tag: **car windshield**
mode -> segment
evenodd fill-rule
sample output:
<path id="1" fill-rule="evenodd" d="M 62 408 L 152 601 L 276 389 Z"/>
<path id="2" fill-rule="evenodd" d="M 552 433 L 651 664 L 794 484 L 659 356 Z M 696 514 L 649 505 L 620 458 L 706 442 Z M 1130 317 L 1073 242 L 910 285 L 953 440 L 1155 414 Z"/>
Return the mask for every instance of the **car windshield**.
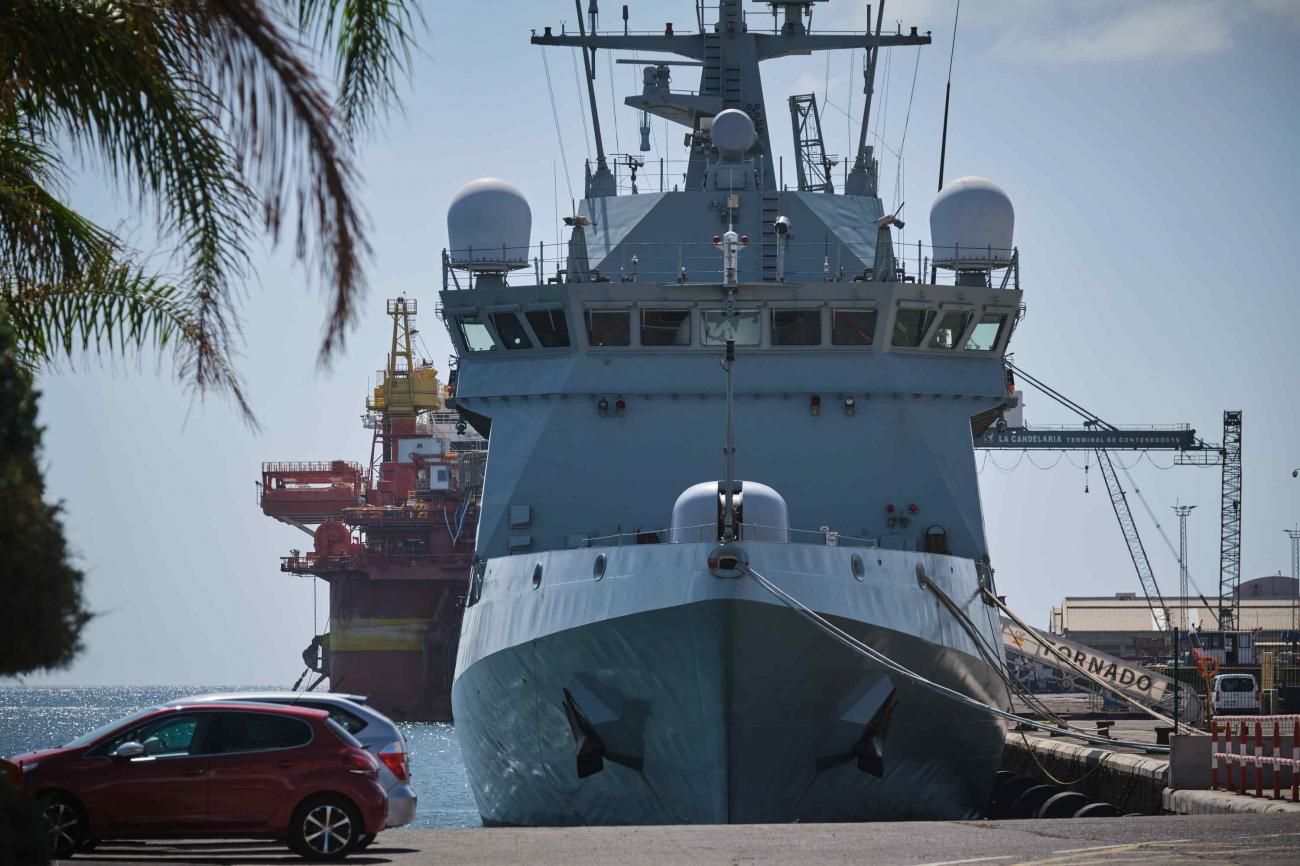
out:
<path id="1" fill-rule="evenodd" d="M 62 748 L 79 748 L 90 745 L 111 732 L 141 719 L 158 709 L 158 707 L 146 707 L 128 716 L 103 725 L 64 744 Z"/>

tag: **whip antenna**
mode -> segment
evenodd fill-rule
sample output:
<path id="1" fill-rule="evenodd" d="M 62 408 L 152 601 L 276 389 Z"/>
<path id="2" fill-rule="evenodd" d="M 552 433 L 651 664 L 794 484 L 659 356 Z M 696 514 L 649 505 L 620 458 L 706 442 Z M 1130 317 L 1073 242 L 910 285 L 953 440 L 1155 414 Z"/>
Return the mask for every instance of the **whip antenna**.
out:
<path id="1" fill-rule="evenodd" d="M 947 82 L 945 94 L 945 101 L 942 134 L 938 186 L 938 190 L 942 190 L 944 182 L 944 176 L 950 100 L 953 60 L 955 53 L 955 45 L 960 8 L 960 0 L 957 0 L 954 22 Z"/>

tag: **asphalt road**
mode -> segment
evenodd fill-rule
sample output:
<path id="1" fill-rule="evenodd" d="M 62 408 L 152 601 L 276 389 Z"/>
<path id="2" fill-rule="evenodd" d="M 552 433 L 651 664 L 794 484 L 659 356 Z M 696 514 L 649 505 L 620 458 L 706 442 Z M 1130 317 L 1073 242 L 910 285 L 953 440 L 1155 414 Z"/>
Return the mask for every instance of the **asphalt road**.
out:
<path id="1" fill-rule="evenodd" d="M 562 864 L 568 866 L 591 864 L 749 864 L 772 863 L 825 864 L 895 864 L 899 866 L 957 866 L 967 864 L 998 866 L 1102 866 L 1139 863 L 1145 866 L 1209 864 L 1300 864 L 1300 821 L 1289 815 L 1216 815 L 984 822 L 959 822 L 512 829 L 401 830 L 383 833 L 371 848 L 348 859 L 347 863 L 416 866 L 427 864 Z M 271 864 L 304 862 L 276 844 L 256 842 L 179 842 L 171 843 L 107 843 L 72 863 L 134 864 Z"/>

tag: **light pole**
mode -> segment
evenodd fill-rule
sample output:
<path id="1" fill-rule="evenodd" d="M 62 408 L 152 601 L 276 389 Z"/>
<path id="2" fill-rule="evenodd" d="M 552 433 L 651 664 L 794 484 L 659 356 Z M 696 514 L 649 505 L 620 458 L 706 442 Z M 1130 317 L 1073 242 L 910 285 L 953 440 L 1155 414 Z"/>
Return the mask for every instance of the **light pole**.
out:
<path id="1" fill-rule="evenodd" d="M 1187 559 L 1188 555 L 1187 528 L 1187 519 L 1191 511 L 1198 506 L 1192 505 L 1186 506 L 1176 505 L 1172 507 L 1179 519 L 1180 539 L 1179 555 L 1180 573 L 1180 603 L 1182 611 L 1181 622 L 1182 628 L 1185 632 L 1190 629 L 1190 618 L 1188 602 L 1189 590 L 1189 573 Z"/>
<path id="2" fill-rule="evenodd" d="M 1293 633 L 1292 637 L 1294 642 L 1296 638 L 1295 632 L 1300 629 L 1300 527 L 1283 531 L 1290 537 L 1291 549 L 1291 576 L 1296 582 L 1296 592 L 1295 601 L 1293 605 L 1291 629 Z"/>

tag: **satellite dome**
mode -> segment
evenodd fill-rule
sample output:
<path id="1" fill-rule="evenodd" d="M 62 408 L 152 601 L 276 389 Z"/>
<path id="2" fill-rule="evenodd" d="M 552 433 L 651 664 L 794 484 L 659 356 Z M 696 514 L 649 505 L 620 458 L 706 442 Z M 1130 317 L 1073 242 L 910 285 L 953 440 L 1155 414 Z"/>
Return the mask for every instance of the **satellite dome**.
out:
<path id="1" fill-rule="evenodd" d="M 757 133 L 752 119 L 743 111 L 736 109 L 725 109 L 713 118 L 710 134 L 724 161 L 740 161 L 757 140 Z"/>
<path id="2" fill-rule="evenodd" d="M 518 188 L 503 180 L 489 177 L 475 180 L 465 185 L 453 196 L 447 212 L 450 263 L 454 267 L 483 272 L 501 272 L 527 266 L 531 233 L 531 211 L 526 199 Z"/>
<path id="3" fill-rule="evenodd" d="M 930 226 L 934 263 L 940 267 L 961 269 L 1005 267 L 1011 259 L 1013 245 L 1014 211 L 1011 200 L 1005 191 L 988 179 L 977 177 L 963 177 L 948 183 L 937 195 L 930 209 Z"/>

